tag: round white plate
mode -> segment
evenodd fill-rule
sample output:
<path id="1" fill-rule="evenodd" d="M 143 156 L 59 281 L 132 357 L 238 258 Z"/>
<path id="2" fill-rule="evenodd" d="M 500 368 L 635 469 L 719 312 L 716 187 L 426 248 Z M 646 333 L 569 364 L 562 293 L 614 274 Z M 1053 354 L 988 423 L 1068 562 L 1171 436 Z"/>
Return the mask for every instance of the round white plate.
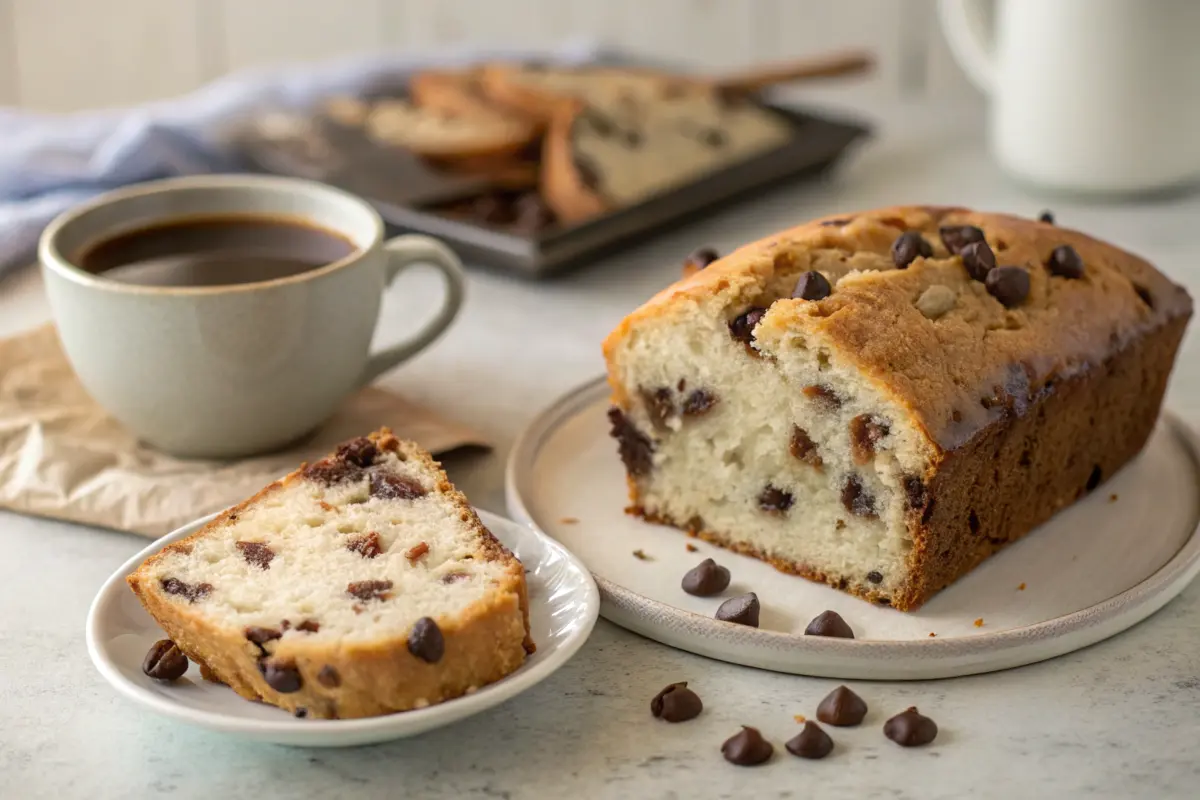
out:
<path id="1" fill-rule="evenodd" d="M 516 444 L 508 464 L 507 485 L 509 513 L 532 524 L 572 549 L 592 571 L 600 587 L 603 615 L 615 623 L 666 644 L 725 661 L 784 672 L 845 679 L 929 679 L 993 671 L 1051 658 L 1105 639 L 1143 620 L 1181 591 L 1200 569 L 1200 505 L 1196 437 L 1175 419 L 1164 417 L 1139 457 L 1088 497 L 992 558 L 911 614 L 876 606 L 822 585 L 778 572 L 769 565 L 623 513 L 628 501 L 624 471 L 607 428 L 608 387 L 600 380 L 572 392 L 541 415 Z M 720 598 L 697 598 L 680 590 L 681 576 L 707 556 L 732 569 L 733 583 Z M 763 604 L 759 630 L 712 619 L 722 599 L 754 590 Z M 802 636 L 808 621 L 827 608 L 840 612 L 856 633 L 856 640 Z"/>
<path id="2" fill-rule="evenodd" d="M 145 677 L 140 667 L 148 648 L 164 635 L 127 587 L 124 578 L 161 547 L 193 532 L 213 517 L 203 518 L 170 533 L 130 559 L 107 580 L 89 610 L 86 631 L 87 649 L 96 668 L 121 694 L 155 711 L 184 722 L 278 744 L 323 747 L 354 746 L 412 736 L 461 719 L 501 703 L 538 683 L 566 663 L 585 642 L 598 617 L 599 599 L 596 586 L 584 565 L 562 546 L 539 532 L 487 512 L 477 511 L 485 526 L 521 560 L 527 570 L 531 633 L 538 649 L 515 673 L 472 694 L 422 709 L 372 718 L 341 720 L 300 720 L 275 707 L 244 700 L 226 687 L 202 680 L 195 665 L 175 684 L 162 684 Z"/>

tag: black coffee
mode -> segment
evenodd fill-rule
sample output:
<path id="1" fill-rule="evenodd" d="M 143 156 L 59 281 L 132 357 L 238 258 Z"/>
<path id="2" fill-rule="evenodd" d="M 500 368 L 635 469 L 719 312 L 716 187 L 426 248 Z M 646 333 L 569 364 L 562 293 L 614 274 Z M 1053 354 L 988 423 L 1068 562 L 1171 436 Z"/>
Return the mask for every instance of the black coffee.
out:
<path id="1" fill-rule="evenodd" d="M 353 253 L 356 247 L 341 235 L 299 221 L 273 217 L 233 216 L 190 218 L 127 232 L 89 247 L 74 259 L 86 271 L 125 283 L 159 286 L 220 286 L 268 281 L 298 274 L 327 265 Z"/>

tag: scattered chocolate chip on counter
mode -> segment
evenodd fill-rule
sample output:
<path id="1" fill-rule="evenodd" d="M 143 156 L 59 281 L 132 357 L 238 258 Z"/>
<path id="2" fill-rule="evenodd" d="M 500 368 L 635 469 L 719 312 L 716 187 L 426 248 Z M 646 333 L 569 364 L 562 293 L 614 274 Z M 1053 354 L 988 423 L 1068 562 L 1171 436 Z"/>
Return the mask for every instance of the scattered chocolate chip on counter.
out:
<path id="1" fill-rule="evenodd" d="M 720 605 L 715 614 L 716 619 L 757 628 L 759 625 L 760 603 L 756 594 L 752 592 L 728 599 Z"/>
<path id="2" fill-rule="evenodd" d="M 861 724 L 867 713 L 868 707 L 864 700 L 845 685 L 841 685 L 829 693 L 819 704 L 817 710 L 817 718 L 821 721 L 834 726 L 842 727 L 855 726 Z"/>
<path id="3" fill-rule="evenodd" d="M 163 639 L 156 642 L 148 651 L 143 661 L 142 668 L 145 675 L 156 680 L 168 682 L 174 681 L 182 677 L 187 671 L 189 664 L 188 659 L 173 641 L 169 639 Z"/>
<path id="4" fill-rule="evenodd" d="M 774 748 L 761 734 L 755 727 L 743 726 L 741 731 L 728 739 L 722 744 L 721 751 L 725 759 L 733 764 L 741 766 L 755 766 L 763 764 L 771 758 Z"/>
<path id="5" fill-rule="evenodd" d="M 688 687 L 687 682 L 677 682 L 669 685 L 655 695 L 650 704 L 650 709 L 653 716 L 662 719 L 667 722 L 674 723 L 686 721 L 693 719 L 699 715 L 704 707 L 698 695 Z"/>
<path id="6" fill-rule="evenodd" d="M 826 610 L 812 620 L 805 629 L 804 635 L 854 639 L 853 631 L 841 616 L 832 610 Z"/>
<path id="7" fill-rule="evenodd" d="M 684 592 L 695 596 L 706 597 L 717 595 L 726 589 L 730 585 L 731 575 L 729 569 L 718 564 L 711 558 L 707 558 L 686 573 L 681 582 L 681 586 Z"/>
<path id="8" fill-rule="evenodd" d="M 919 713 L 916 707 L 912 707 L 888 719 L 883 728 L 886 737 L 899 745 L 906 747 L 914 747 L 928 744 L 936 738 L 938 731 L 936 723 L 931 719 Z"/>
<path id="9" fill-rule="evenodd" d="M 832 288 L 827 278 L 818 271 L 808 271 L 800 275 L 792 294 L 793 299 L 801 299 L 809 301 L 816 301 L 828 297 L 832 292 Z"/>
<path id="10" fill-rule="evenodd" d="M 1031 288 L 1029 272 L 1020 266 L 999 266 L 988 272 L 984 283 L 988 292 L 1006 307 L 1010 308 L 1020 305 L 1027 297 Z"/>
<path id="11" fill-rule="evenodd" d="M 822 759 L 829 755 L 834 747 L 833 739 L 816 723 L 811 721 L 806 721 L 801 732 L 785 743 L 785 747 L 790 754 L 807 759 Z"/>
<path id="12" fill-rule="evenodd" d="M 923 237 L 918 231 L 906 231 L 895 240 L 891 248 L 891 256 L 896 269 L 906 269 L 917 257 L 930 258 L 933 254 L 932 246 Z"/>
<path id="13" fill-rule="evenodd" d="M 647 554 L 641 549 L 638 549 L 634 551 L 633 550 L 632 555 L 639 560 L 644 561 L 649 561 L 653 560 L 652 557 Z"/>

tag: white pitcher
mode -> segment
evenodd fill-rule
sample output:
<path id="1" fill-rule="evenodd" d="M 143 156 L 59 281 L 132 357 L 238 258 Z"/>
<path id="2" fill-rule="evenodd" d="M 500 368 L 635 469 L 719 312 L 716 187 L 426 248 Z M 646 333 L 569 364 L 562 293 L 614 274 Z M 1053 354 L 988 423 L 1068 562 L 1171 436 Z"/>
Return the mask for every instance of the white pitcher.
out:
<path id="1" fill-rule="evenodd" d="M 1002 167 L 1021 180 L 1056 190 L 1097 194 L 1132 194 L 1169 188 L 1200 180 L 1200 0 L 940 0 L 940 16 L 950 47 L 966 73 L 991 99 L 989 130 L 992 150 Z"/>

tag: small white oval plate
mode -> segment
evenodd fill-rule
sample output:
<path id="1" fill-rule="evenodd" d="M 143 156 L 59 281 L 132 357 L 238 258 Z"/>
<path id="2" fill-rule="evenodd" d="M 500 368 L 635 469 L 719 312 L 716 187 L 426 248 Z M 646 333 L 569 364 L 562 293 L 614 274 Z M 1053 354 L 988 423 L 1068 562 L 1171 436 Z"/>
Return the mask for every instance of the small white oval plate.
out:
<path id="1" fill-rule="evenodd" d="M 1200 569 L 1200 477 L 1195 436 L 1176 420 L 1164 416 L 1142 454 L 1095 492 L 994 557 L 911 614 L 875 606 L 828 587 L 775 571 L 771 566 L 623 513 L 628 502 L 625 474 L 607 430 L 608 386 L 599 380 L 572 392 L 541 415 L 519 439 L 508 462 L 507 487 L 509 512 L 550 534 L 577 554 L 592 570 L 601 590 L 602 614 L 612 622 L 674 647 L 733 663 L 798 674 L 846 679 L 933 679 L 999 670 L 1055 657 L 1107 638 L 1143 620 L 1180 592 Z M 682 575 L 707 556 L 732 569 L 733 582 L 722 598 L 694 598 L 680 589 Z M 763 604 L 760 629 L 716 621 L 712 616 L 723 598 L 754 590 Z M 809 619 L 828 608 L 840 613 L 856 632 L 856 640 L 802 636 Z M 634 550 L 641 550 L 648 560 L 635 559 Z"/>
<path id="2" fill-rule="evenodd" d="M 479 516 L 486 527 L 521 560 L 527 570 L 531 632 L 537 648 L 520 669 L 505 678 L 474 693 L 427 708 L 378 717 L 343 720 L 302 720 L 272 706 L 246 701 L 226 687 L 203 680 L 194 664 L 184 678 L 170 685 L 147 679 L 140 667 L 148 648 L 164 634 L 126 585 L 125 578 L 156 550 L 195 531 L 213 517 L 202 518 L 163 537 L 129 560 L 108 579 L 91 605 L 86 626 L 87 649 L 96 668 L 121 694 L 153 710 L 181 721 L 276 744 L 318 747 L 336 747 L 369 744 L 411 736 L 457 721 L 503 702 L 543 680 L 568 661 L 585 642 L 598 617 L 599 599 L 596 585 L 582 563 L 558 543 L 543 534 L 480 509 Z"/>

